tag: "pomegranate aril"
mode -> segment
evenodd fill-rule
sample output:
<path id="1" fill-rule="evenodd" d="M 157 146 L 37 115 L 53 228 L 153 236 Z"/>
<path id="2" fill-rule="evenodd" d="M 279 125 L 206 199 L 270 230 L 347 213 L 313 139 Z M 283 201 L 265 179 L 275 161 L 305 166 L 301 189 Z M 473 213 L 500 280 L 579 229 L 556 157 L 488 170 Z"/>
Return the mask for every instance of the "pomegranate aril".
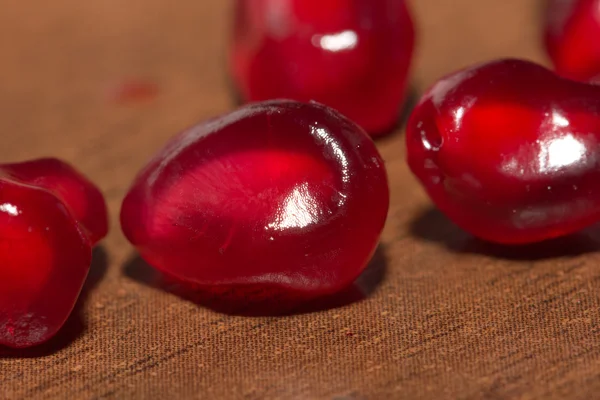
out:
<path id="1" fill-rule="evenodd" d="M 196 126 L 175 137 L 139 174 L 123 202 L 121 220 L 124 233 L 148 263 L 180 280 L 192 283 L 209 291 L 248 287 L 252 290 L 278 290 L 306 297 L 314 297 L 338 291 L 351 284 L 366 266 L 377 244 L 387 214 L 389 195 L 384 165 L 372 141 L 364 131 L 337 112 L 315 103 L 305 104 L 289 101 L 274 101 L 246 106 L 232 113 Z"/>
<path id="2" fill-rule="evenodd" d="M 107 213 L 103 197 L 97 188 L 69 165 L 54 159 L 42 159 L 23 163 L 0 165 L 0 345 L 18 348 L 34 346 L 50 339 L 62 326 L 71 312 L 81 290 L 90 266 L 92 245 L 107 234 Z"/>
<path id="3" fill-rule="evenodd" d="M 360 125 L 371 134 L 382 134 L 396 124 L 405 95 L 408 73 L 413 51 L 415 34 L 412 20 L 404 0 L 236 0 L 235 28 L 230 58 L 232 72 L 243 97 L 250 102 L 281 98 L 288 98 L 301 101 L 314 100 L 334 108 Z"/>
<path id="4" fill-rule="evenodd" d="M 460 226 L 478 237 L 498 243 L 532 243 L 573 233 L 600 221 L 600 164 L 596 161 L 600 156 L 600 87 L 561 78 L 545 68 L 529 62 L 517 60 L 500 60 L 457 72 L 438 81 L 422 98 L 410 118 L 407 129 L 408 163 L 440 210 Z"/>
<path id="5" fill-rule="evenodd" d="M 587 81 L 600 74 L 600 23 L 600 0 L 547 0 L 546 7 L 545 42 L 548 53 L 553 62 L 558 73 L 563 76 L 578 80 Z"/>

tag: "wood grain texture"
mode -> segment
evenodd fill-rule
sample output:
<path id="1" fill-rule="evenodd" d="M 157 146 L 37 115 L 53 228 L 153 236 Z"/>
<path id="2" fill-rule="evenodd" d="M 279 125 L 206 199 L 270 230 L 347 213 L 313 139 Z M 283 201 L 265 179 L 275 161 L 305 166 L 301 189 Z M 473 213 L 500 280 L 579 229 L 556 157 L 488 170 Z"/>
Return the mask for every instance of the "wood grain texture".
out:
<path id="1" fill-rule="evenodd" d="M 597 399 L 600 386 L 600 229 L 594 229 L 573 238 L 523 249 L 507 249 L 482 244 L 461 231 L 436 212 L 405 165 L 402 129 L 378 142 L 389 171 L 393 199 L 380 253 L 360 285 L 369 293 L 366 299 L 334 299 L 339 307 L 281 317 L 253 317 L 220 313 L 162 286 L 150 268 L 138 260 L 117 226 L 120 201 L 137 170 L 169 137 L 192 123 L 231 110 L 235 103 L 228 85 L 225 62 L 230 1 L 105 0 L 101 1 L 54 0 L 45 2 L 3 1 L 0 16 L 0 102 L 1 162 L 51 155 L 61 157 L 77 166 L 103 189 L 110 207 L 112 232 L 95 253 L 91 276 L 76 311 L 58 338 L 42 348 L 24 352 L 0 351 L 0 399 L 418 399 Z M 514 56 L 545 62 L 539 39 L 539 2 L 532 0 L 420 0 L 411 2 L 420 31 L 417 57 L 413 70 L 413 86 L 417 94 L 442 75 L 469 64 L 497 57 Z M 107 90 L 132 77 L 157 83 L 160 92 L 156 98 L 124 105 L 107 100 Z"/>

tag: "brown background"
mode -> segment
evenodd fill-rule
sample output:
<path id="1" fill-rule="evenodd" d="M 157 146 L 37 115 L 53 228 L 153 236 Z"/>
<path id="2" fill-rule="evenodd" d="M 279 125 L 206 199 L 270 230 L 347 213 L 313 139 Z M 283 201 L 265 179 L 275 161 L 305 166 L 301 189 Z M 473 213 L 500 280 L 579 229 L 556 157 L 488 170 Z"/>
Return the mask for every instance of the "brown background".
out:
<path id="1" fill-rule="evenodd" d="M 4 0 L 0 5 L 0 159 L 7 162 L 52 154 L 70 161 L 97 182 L 106 194 L 112 216 L 112 232 L 95 255 L 91 276 L 77 309 L 60 336 L 44 347 L 26 352 L 0 351 L 0 399 L 43 398 L 122 399 L 401 399 L 600 398 L 600 267 L 600 230 L 559 242 L 521 250 L 502 249 L 478 243 L 435 212 L 404 164 L 403 136 L 400 131 L 378 142 L 390 172 L 392 203 L 381 251 L 360 284 L 369 295 L 363 302 L 349 296 L 333 299 L 338 308 L 277 318 L 227 315 L 175 295 L 139 260 L 118 229 L 118 206 L 135 171 L 173 134 L 192 123 L 231 109 L 234 105 L 225 74 L 224 62 L 230 2 L 221 0 L 76 0 L 28 1 Z M 413 83 L 418 94 L 442 74 L 474 62 L 502 56 L 519 56 L 545 62 L 539 43 L 539 2 L 532 0 L 414 0 L 413 7 L 420 34 Z M 146 78 L 160 85 L 160 95 L 152 101 L 123 105 L 106 100 L 106 89 L 129 77 Z"/>

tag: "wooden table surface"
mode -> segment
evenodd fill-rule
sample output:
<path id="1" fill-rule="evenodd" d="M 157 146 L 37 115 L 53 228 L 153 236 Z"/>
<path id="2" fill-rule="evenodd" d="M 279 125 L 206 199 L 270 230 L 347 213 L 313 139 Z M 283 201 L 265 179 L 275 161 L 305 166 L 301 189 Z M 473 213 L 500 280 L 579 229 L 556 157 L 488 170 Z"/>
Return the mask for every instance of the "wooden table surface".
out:
<path id="1" fill-rule="evenodd" d="M 111 213 L 112 232 L 97 251 L 81 302 L 60 335 L 42 348 L 18 352 L 0 349 L 0 399 L 402 399 L 597 398 L 600 387 L 600 229 L 565 240 L 518 250 L 484 245 L 455 227 L 436 211 L 406 167 L 402 129 L 377 142 L 389 169 L 392 202 L 380 252 L 361 281 L 366 298 L 338 298 L 328 307 L 283 317 L 259 317 L 226 314 L 169 290 L 137 256 L 118 228 L 118 209 L 133 175 L 168 138 L 190 124 L 233 109 L 235 105 L 224 71 L 231 1 L 98 0 L 5 1 L 0 12 L 0 130 L 2 137 L 0 161 L 15 161 L 49 155 L 63 158 L 79 168 L 104 190 Z M 540 45 L 539 2 L 532 0 L 413 0 L 412 5 L 419 31 L 419 44 L 411 81 L 418 94 L 443 74 L 472 63 L 509 55 L 546 62 Z M 159 85 L 156 98 L 126 103 L 111 102 L 108 92 L 129 79 L 142 79 Z"/>

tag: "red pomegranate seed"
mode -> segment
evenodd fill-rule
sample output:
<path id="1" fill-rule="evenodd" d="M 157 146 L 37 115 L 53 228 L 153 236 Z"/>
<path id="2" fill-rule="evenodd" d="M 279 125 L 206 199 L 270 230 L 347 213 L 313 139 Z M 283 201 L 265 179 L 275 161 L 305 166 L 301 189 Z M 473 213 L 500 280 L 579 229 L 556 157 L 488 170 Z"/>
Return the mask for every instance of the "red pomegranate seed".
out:
<path id="1" fill-rule="evenodd" d="M 559 74 L 574 79 L 587 81 L 600 73 L 600 22 L 600 0 L 547 0 L 545 39 L 547 50 Z"/>
<path id="2" fill-rule="evenodd" d="M 158 86 L 152 82 L 132 79 L 121 83 L 110 90 L 108 95 L 111 100 L 115 102 L 124 104 L 144 101 L 154 99 L 158 94 Z"/>
<path id="3" fill-rule="evenodd" d="M 61 328 L 72 310 L 89 270 L 92 246 L 106 235 L 108 228 L 106 207 L 102 195 L 93 184 L 67 164 L 54 159 L 41 159 L 22 163 L 0 165 L 0 345 L 17 348 L 30 347 L 47 341 Z"/>
<path id="4" fill-rule="evenodd" d="M 230 114 L 193 127 L 173 139 L 141 172 L 135 180 L 122 205 L 121 220 L 123 232 L 150 264 L 180 280 L 193 283 L 210 291 L 249 287 L 252 291 L 273 290 L 311 297 L 336 292 L 351 284 L 364 269 L 375 249 L 387 215 L 389 196 L 384 164 L 371 140 L 363 130 L 337 112 L 315 103 L 305 104 L 289 101 L 273 101 L 246 106 Z"/>
<path id="5" fill-rule="evenodd" d="M 541 66 L 521 60 L 501 60 L 461 71 L 441 79 L 423 96 L 409 120 L 407 131 L 408 164 L 440 210 L 465 230 L 486 240 L 502 243 L 531 243 L 570 234 L 595 223 L 600 219 L 600 114 L 600 87 L 561 78 Z"/>
<path id="6" fill-rule="evenodd" d="M 404 0 L 237 0 L 234 35 L 230 58 L 232 72 L 244 98 L 249 101 L 259 101 L 277 98 L 289 98 L 301 101 L 315 100 L 336 109 L 359 124 L 371 134 L 379 134 L 391 129 L 397 121 L 405 95 L 407 77 L 415 39 L 413 23 Z"/>

